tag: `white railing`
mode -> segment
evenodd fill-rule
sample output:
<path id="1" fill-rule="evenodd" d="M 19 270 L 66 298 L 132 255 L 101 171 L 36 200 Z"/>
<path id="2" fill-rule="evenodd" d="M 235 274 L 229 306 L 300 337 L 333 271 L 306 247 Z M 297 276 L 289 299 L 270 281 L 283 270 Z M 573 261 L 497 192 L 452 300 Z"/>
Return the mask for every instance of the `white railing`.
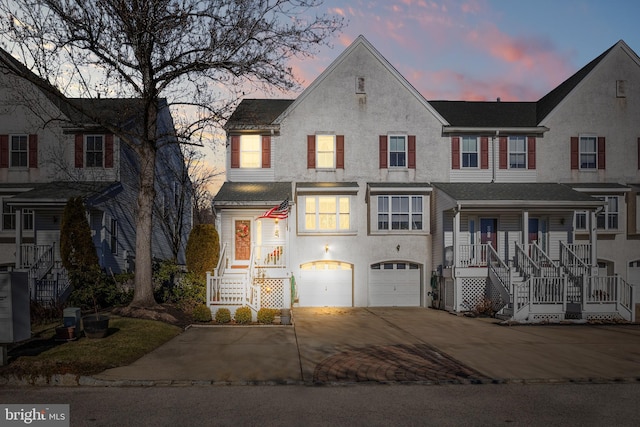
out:
<path id="1" fill-rule="evenodd" d="M 502 260 L 492 246 L 488 245 L 484 245 L 489 249 L 487 249 L 488 255 L 488 265 L 490 270 L 493 271 L 496 276 L 500 281 L 505 289 L 509 292 L 511 281 L 511 270 L 507 264 Z"/>
<path id="2" fill-rule="evenodd" d="M 575 243 L 571 244 L 566 244 L 566 247 L 572 251 L 575 255 L 577 257 L 584 263 L 588 265 L 591 263 L 591 251 L 592 247 L 590 243 Z"/>
<path id="3" fill-rule="evenodd" d="M 458 253 L 454 255 L 457 261 L 456 266 L 461 268 L 474 267 L 486 267 L 488 264 L 488 248 L 491 246 L 487 244 L 462 244 L 457 247 Z"/>
<path id="4" fill-rule="evenodd" d="M 538 277 L 541 275 L 539 266 L 535 263 L 527 253 L 523 247 L 516 242 L 515 245 L 515 257 L 514 259 L 515 267 L 524 274 L 525 279 L 532 277 Z"/>
<path id="5" fill-rule="evenodd" d="M 560 263 L 562 267 L 564 267 L 569 274 L 574 277 L 580 277 L 585 274 L 590 274 L 590 267 L 584 262 L 583 258 L 574 252 L 572 248 L 576 249 L 582 252 L 586 251 L 584 244 L 578 245 L 568 245 L 563 242 L 560 242 Z"/>
<path id="6" fill-rule="evenodd" d="M 24 269 L 30 268 L 33 265 L 48 251 L 52 251 L 53 245 L 43 245 L 25 244 L 21 244 L 20 247 L 21 256 L 20 259 L 20 264 L 19 268 Z"/>
<path id="7" fill-rule="evenodd" d="M 30 280 L 39 280 L 43 278 L 52 268 L 54 264 L 54 244 L 50 245 L 51 246 L 46 246 L 42 249 L 35 253 L 39 253 L 39 257 L 35 261 L 29 268 L 29 272 L 28 272 Z"/>
<path id="8" fill-rule="evenodd" d="M 284 253 L 284 245 L 260 245 L 254 247 L 253 254 L 254 264 L 256 267 L 273 268 L 286 268 L 286 261 Z"/>
<path id="9" fill-rule="evenodd" d="M 528 245 L 529 255 L 533 261 L 539 268 L 539 272 L 541 276 L 550 277 L 559 277 L 562 275 L 560 266 L 548 256 L 546 252 L 542 250 L 537 243 L 535 242 Z"/>
<path id="10" fill-rule="evenodd" d="M 530 280 L 530 300 L 532 304 L 564 304 L 566 300 L 566 276 L 564 277 L 535 277 Z"/>

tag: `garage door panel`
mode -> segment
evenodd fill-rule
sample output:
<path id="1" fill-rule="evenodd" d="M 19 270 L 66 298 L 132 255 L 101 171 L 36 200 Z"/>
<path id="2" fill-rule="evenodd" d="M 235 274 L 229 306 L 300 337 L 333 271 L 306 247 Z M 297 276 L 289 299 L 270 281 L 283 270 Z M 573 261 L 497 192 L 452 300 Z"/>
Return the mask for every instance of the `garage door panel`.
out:
<path id="1" fill-rule="evenodd" d="M 352 273 L 351 266 L 343 263 L 331 262 L 317 262 L 319 263 L 306 264 L 302 266 L 299 282 L 299 306 L 314 307 L 334 306 L 338 307 L 352 306 Z"/>
<path id="2" fill-rule="evenodd" d="M 369 276 L 369 306 L 420 306 L 420 268 L 410 268 L 408 263 L 395 262 L 391 263 L 375 264 L 376 268 L 371 268 Z"/>

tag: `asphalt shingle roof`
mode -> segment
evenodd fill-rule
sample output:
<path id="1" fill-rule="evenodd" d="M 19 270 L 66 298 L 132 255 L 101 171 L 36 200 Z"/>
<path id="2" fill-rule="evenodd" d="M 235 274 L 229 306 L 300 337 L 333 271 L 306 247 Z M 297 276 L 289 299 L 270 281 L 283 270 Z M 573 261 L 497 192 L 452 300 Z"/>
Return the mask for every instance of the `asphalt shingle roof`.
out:
<path id="1" fill-rule="evenodd" d="M 451 126 L 470 127 L 535 127 L 537 123 L 535 102 L 503 102 L 499 101 L 493 102 L 451 101 L 428 101 L 447 121 Z"/>
<path id="2" fill-rule="evenodd" d="M 79 182 L 71 181 L 69 182 L 57 181 L 53 182 L 40 184 L 32 184 L 33 189 L 18 194 L 11 198 L 5 200 L 11 204 L 26 203 L 43 202 L 47 201 L 65 203 L 70 197 L 81 197 L 85 199 L 98 196 L 108 191 L 112 188 L 120 185 L 116 182 Z"/>
<path id="3" fill-rule="evenodd" d="M 554 183 L 434 183 L 433 185 L 458 201 L 475 201 L 479 200 L 490 201 L 532 201 L 545 202 L 543 201 L 556 202 L 560 201 L 567 202 L 598 202 L 598 200 L 584 193 L 578 192 L 567 185 Z"/>
<path id="4" fill-rule="evenodd" d="M 291 182 L 225 182 L 220 189 L 214 198 L 214 203 L 219 202 L 269 202 L 282 201 L 286 199 L 291 199 Z"/>
<path id="5" fill-rule="evenodd" d="M 243 99 L 228 120 L 224 127 L 227 130 L 257 128 L 265 127 L 272 124 L 279 115 L 290 105 L 295 101 L 288 99 Z"/>

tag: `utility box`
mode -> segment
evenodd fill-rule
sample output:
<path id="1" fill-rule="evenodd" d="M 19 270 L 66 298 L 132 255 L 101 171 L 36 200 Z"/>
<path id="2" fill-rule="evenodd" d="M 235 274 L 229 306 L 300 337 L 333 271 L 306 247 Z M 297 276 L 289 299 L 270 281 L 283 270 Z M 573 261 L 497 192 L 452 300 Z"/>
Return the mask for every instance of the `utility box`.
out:
<path id="1" fill-rule="evenodd" d="M 69 327 L 75 327 L 76 335 L 81 331 L 81 312 L 80 308 L 74 307 L 69 307 L 64 309 L 63 314 L 63 326 L 68 328 Z"/>
<path id="2" fill-rule="evenodd" d="M 0 272 L 0 343 L 11 343 L 25 340 L 31 338 L 30 311 L 30 299 L 28 281 L 28 273 L 24 272 Z"/>

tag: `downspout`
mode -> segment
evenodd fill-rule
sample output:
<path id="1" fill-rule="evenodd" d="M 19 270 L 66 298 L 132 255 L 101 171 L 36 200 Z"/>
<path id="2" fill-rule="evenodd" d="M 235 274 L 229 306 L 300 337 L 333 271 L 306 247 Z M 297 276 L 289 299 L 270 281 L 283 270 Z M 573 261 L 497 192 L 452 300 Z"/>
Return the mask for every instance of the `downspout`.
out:
<path id="1" fill-rule="evenodd" d="M 498 139 L 500 130 L 496 130 L 495 134 L 496 135 L 492 137 L 492 178 L 491 183 L 494 183 L 496 179 L 496 169 L 495 142 L 497 137 Z"/>

